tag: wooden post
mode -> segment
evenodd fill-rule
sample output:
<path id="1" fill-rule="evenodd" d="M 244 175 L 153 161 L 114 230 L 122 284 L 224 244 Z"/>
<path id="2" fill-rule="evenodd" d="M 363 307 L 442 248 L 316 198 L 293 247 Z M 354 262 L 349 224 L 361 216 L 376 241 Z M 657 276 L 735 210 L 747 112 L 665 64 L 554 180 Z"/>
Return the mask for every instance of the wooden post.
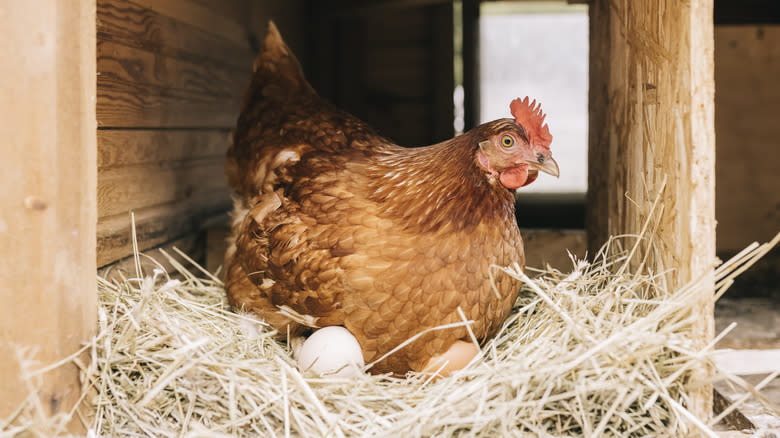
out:
<path id="1" fill-rule="evenodd" d="M 3 3 L 0 7 L 0 28 L 4 29 L 0 49 L 0 139 L 0 156 L 3 162 L 0 183 L 0 305 L 3 311 L 0 334 L 0 419 L 14 411 L 30 393 L 26 382 L 21 381 L 17 352 L 24 351 L 43 367 L 75 352 L 91 333 L 96 322 L 96 261 L 95 248 L 96 208 L 95 1 L 35 0 Z M 70 363 L 40 377 L 39 395 L 46 415 L 70 411 L 80 391 L 77 368 Z"/>
<path id="2" fill-rule="evenodd" d="M 713 0 L 595 0 L 590 7 L 590 69 L 589 183 L 587 225 L 590 252 L 594 253 L 609 235 L 639 232 L 665 177 L 668 181 L 663 194 L 652 270 L 656 272 L 674 269 L 667 277 L 667 284 L 671 289 L 708 273 L 715 263 L 714 157 Z M 709 293 L 701 296 L 701 304 L 695 311 L 701 314 L 700 323 L 692 335 L 702 345 L 712 338 L 713 312 Z M 707 418 L 711 411 L 711 389 L 705 388 L 694 394 L 691 409 L 701 418 Z"/>

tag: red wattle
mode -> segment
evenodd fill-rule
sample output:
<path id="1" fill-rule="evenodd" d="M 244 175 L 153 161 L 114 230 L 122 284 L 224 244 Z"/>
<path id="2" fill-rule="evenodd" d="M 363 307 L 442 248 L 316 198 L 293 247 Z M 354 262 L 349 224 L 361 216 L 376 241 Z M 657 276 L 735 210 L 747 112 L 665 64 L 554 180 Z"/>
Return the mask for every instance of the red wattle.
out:
<path id="1" fill-rule="evenodd" d="M 528 174 L 528 167 L 524 165 L 511 168 L 506 170 L 501 173 L 499 178 L 501 183 L 507 188 L 512 190 L 516 189 L 525 185 Z"/>
<path id="2" fill-rule="evenodd" d="M 534 173 L 529 175 L 523 185 L 524 186 L 525 186 L 531 183 L 536 179 L 537 179 L 539 173 L 538 172 L 534 172 Z"/>

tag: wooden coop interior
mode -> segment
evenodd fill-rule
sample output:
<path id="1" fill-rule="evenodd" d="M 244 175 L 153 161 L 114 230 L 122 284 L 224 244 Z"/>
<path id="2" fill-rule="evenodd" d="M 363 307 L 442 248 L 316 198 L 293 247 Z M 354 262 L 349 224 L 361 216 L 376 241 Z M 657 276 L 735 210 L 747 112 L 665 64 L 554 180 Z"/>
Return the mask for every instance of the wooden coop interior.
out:
<path id="1" fill-rule="evenodd" d="M 461 28 L 466 129 L 476 124 L 479 0 L 461 0 L 458 27 L 449 0 L 294 0 L 283 2 L 236 0 L 101 0 L 73 2 L 43 0 L 3 4 L 0 22 L 7 33 L 0 47 L 5 62 L 0 66 L 4 164 L 0 222 L 0 287 L 5 317 L 0 325 L 1 417 L 12 411 L 27 392 L 18 377 L 17 347 L 33 348 L 40 363 L 54 362 L 74 352 L 95 328 L 95 271 L 120 264 L 133 254 L 129 212 L 133 211 L 139 251 L 176 246 L 213 271 L 221 262 L 231 200 L 223 170 L 224 154 L 251 71 L 252 62 L 270 18 L 274 20 L 318 92 L 404 146 L 431 144 L 453 136 L 454 30 Z M 765 241 L 777 232 L 780 203 L 777 174 L 780 103 L 780 31 L 777 6 L 761 1 L 594 0 L 569 2 L 588 5 L 590 22 L 588 194 L 574 206 L 541 203 L 542 216 L 569 215 L 575 226 L 524 229 L 530 265 L 548 263 L 566 268 L 566 248 L 580 256 L 599 247 L 609 235 L 639 232 L 665 179 L 659 219 L 657 270 L 674 268 L 669 280 L 677 286 L 710 270 L 717 254 L 730 255 L 754 240 Z M 44 386 L 51 413 L 70 408 L 79 390 L 76 367 L 62 367 L 46 376 Z M 712 337 L 712 309 L 708 295 L 702 297 L 700 337 L 703 344 Z M 710 397 L 703 391 L 697 413 L 707 416 Z"/>

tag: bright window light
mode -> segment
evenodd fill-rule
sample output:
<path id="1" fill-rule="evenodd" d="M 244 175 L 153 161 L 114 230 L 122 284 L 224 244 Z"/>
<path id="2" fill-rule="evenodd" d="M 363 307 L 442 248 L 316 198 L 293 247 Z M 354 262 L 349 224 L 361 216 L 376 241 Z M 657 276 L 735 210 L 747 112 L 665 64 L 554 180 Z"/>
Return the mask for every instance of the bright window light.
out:
<path id="1" fill-rule="evenodd" d="M 569 5 L 564 2 L 484 2 L 480 12 L 480 77 L 480 117 L 482 122 L 510 116 L 509 103 L 513 98 L 528 96 L 541 102 L 553 137 L 551 149 L 560 169 L 560 180 L 542 174 L 537 181 L 521 190 L 525 193 L 583 193 L 587 190 L 588 60 L 588 14 L 586 5 Z"/>

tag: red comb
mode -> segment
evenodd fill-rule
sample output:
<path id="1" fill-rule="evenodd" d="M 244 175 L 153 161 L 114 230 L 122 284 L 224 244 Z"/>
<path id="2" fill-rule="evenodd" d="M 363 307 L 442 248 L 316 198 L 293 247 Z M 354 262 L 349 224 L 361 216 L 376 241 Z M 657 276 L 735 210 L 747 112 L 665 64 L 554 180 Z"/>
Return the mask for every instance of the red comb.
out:
<path id="1" fill-rule="evenodd" d="M 541 103 L 537 104 L 535 99 L 529 103 L 529 96 L 523 99 L 517 98 L 511 102 L 510 107 L 511 112 L 515 119 L 516 123 L 522 126 L 531 144 L 541 146 L 548 149 L 552 139 L 552 135 L 550 134 L 548 124 L 543 124 L 546 116 L 541 110 Z"/>

